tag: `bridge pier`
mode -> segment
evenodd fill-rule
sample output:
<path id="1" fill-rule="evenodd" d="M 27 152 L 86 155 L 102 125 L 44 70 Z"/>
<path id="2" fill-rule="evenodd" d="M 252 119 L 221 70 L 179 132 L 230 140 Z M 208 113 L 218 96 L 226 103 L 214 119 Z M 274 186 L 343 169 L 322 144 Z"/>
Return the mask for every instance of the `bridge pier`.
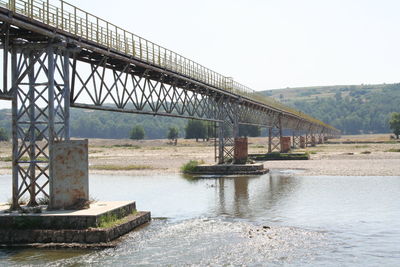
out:
<path id="1" fill-rule="evenodd" d="M 228 162 L 233 162 L 234 160 L 235 142 L 235 138 L 239 137 L 239 124 L 238 117 L 236 113 L 236 109 L 230 103 L 228 98 L 227 100 L 219 105 L 220 115 L 220 122 L 218 122 L 218 132 L 217 130 L 218 138 L 218 164 L 224 164 Z"/>
<path id="2" fill-rule="evenodd" d="M 297 131 L 293 131 L 292 134 L 292 148 L 297 148 L 301 147 L 301 139 L 302 135 Z"/>
<path id="3" fill-rule="evenodd" d="M 277 116 L 274 121 L 273 126 L 268 128 L 268 153 L 271 153 L 275 151 L 281 152 L 281 138 L 283 137 L 282 132 L 282 121 L 280 116 Z"/>
<path id="4" fill-rule="evenodd" d="M 316 145 L 316 139 L 315 134 L 312 130 L 308 132 L 307 131 L 305 138 L 306 143 L 306 147 L 315 147 Z"/>
<path id="5" fill-rule="evenodd" d="M 324 144 L 325 142 L 325 135 L 323 131 L 322 130 L 319 134 L 318 139 L 318 144 Z"/>
<path id="6" fill-rule="evenodd" d="M 12 141 L 13 145 L 12 154 L 12 209 L 19 209 L 19 200 L 29 194 L 28 206 L 37 206 L 39 197 L 49 198 L 50 202 L 52 198 L 53 156 L 53 148 L 54 142 L 69 139 L 69 120 L 70 98 L 69 75 L 69 50 L 61 45 L 49 43 L 43 44 L 19 43 L 15 42 L 10 44 L 11 58 L 12 87 L 10 91 L 12 95 Z"/>

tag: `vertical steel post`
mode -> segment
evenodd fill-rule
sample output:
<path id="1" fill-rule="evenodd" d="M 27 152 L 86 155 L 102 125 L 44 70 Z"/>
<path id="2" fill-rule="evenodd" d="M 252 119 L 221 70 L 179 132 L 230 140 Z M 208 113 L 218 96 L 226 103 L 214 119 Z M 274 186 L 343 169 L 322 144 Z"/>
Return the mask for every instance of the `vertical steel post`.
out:
<path id="1" fill-rule="evenodd" d="M 282 123 L 282 119 L 280 115 L 278 121 L 279 134 L 278 138 L 279 152 L 284 152 L 283 149 L 282 142 L 283 132 Z"/>
<path id="2" fill-rule="evenodd" d="M 224 162 L 224 127 L 224 123 L 222 122 L 218 122 L 218 151 L 219 149 L 218 156 L 218 164 L 223 164 Z"/>
<path id="3" fill-rule="evenodd" d="M 54 54 L 54 47 L 50 45 L 47 52 L 48 62 L 48 103 L 48 133 L 49 139 L 48 137 L 49 160 L 49 207 L 51 208 L 52 203 L 54 202 L 53 199 L 54 194 L 52 186 L 53 186 L 53 173 L 54 175 L 53 164 L 54 159 L 53 156 L 53 145 L 55 136 L 54 121 L 54 89 L 55 85 L 54 78 L 55 65 Z"/>
<path id="4" fill-rule="evenodd" d="M 292 131 L 292 148 L 296 148 L 296 140 L 295 142 L 296 134 L 296 133 L 293 129 Z"/>
<path id="5" fill-rule="evenodd" d="M 239 122 L 237 112 L 234 113 L 236 114 L 232 114 L 233 118 L 233 138 L 238 138 L 240 137 L 239 128 Z"/>
<path id="6" fill-rule="evenodd" d="M 18 160 L 18 135 L 17 130 L 18 108 L 18 89 L 13 87 L 17 85 L 17 79 L 19 75 L 18 73 L 17 58 L 17 52 L 15 47 L 11 47 L 11 62 L 12 84 L 13 85 L 12 92 L 12 151 L 12 205 L 11 209 L 15 210 L 19 208 L 19 202 L 18 204 L 19 196 L 19 192 L 18 173 L 19 169 Z"/>
<path id="7" fill-rule="evenodd" d="M 239 125 L 238 110 L 236 109 L 238 104 L 236 104 L 234 110 L 233 109 L 232 119 L 233 127 L 232 131 L 233 141 L 233 150 L 234 152 L 235 151 L 237 144 L 235 140 L 240 137 L 239 129 Z M 235 164 L 237 163 L 236 161 L 235 154 L 233 151 L 233 162 Z"/>
<path id="8" fill-rule="evenodd" d="M 70 54 L 68 50 L 65 50 L 64 55 L 63 67 L 64 91 L 64 120 L 65 140 L 69 140 L 70 138 L 70 91 L 69 62 Z"/>
<path id="9" fill-rule="evenodd" d="M 35 130 L 36 132 L 35 109 L 35 69 L 33 65 L 28 73 L 29 83 L 29 91 L 28 95 L 29 99 L 29 154 L 30 161 L 29 166 L 29 176 L 30 182 L 29 187 L 30 199 L 28 205 L 31 206 L 37 206 L 36 197 L 36 190 L 35 186 L 36 178 L 35 171 L 36 173 L 36 151 L 35 147 L 36 143 L 36 137 Z M 30 66 L 34 64 L 33 51 L 29 50 L 27 57 L 28 57 Z"/>
<path id="10" fill-rule="evenodd" d="M 272 151 L 272 127 L 269 127 L 268 130 L 268 153 L 271 153 Z"/>
<path id="11" fill-rule="evenodd" d="M 6 29 L 3 45 L 4 45 L 3 52 L 3 93 L 7 93 L 8 89 L 8 61 L 9 43 L 9 26 L 7 23 L 6 28 L 7 26 L 7 31 Z"/>

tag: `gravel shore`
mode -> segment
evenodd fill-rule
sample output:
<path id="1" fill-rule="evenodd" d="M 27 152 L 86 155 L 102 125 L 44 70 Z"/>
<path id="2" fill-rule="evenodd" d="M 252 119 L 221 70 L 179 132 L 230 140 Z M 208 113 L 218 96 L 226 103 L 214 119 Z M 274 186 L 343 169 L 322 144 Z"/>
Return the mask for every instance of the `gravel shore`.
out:
<path id="1" fill-rule="evenodd" d="M 265 162 L 264 164 L 267 168 L 274 169 L 298 169 L 303 170 L 299 175 L 306 176 L 400 176 L 400 153 L 393 152 L 379 152 L 366 155 L 360 154 L 349 155 L 339 154 L 327 155 L 311 157 L 311 160 L 305 161 L 273 161 Z"/>
<path id="2" fill-rule="evenodd" d="M 214 164 L 214 142 L 196 142 L 192 140 L 179 140 L 177 146 L 172 145 L 166 140 L 146 140 L 145 141 L 89 139 L 89 166 L 91 174 L 123 175 L 144 176 L 170 174 L 176 174 L 180 172 L 180 167 L 190 160 L 197 160 L 209 164 Z M 272 161 L 264 162 L 265 167 L 271 169 L 283 169 L 302 170 L 301 175 L 308 176 L 400 176 L 400 152 L 388 152 L 392 151 L 400 151 L 400 143 L 390 142 L 389 135 L 381 135 L 346 136 L 341 139 L 333 140 L 334 144 L 324 144 L 300 150 L 294 152 L 307 152 L 311 154 L 311 159 L 307 161 Z M 11 143 L 1 142 L 0 147 L 0 174 L 11 174 L 11 163 L 9 159 L 11 152 Z M 259 138 L 249 138 L 249 153 L 267 153 L 267 137 Z M 360 143 L 341 144 L 341 142 L 355 141 Z"/>

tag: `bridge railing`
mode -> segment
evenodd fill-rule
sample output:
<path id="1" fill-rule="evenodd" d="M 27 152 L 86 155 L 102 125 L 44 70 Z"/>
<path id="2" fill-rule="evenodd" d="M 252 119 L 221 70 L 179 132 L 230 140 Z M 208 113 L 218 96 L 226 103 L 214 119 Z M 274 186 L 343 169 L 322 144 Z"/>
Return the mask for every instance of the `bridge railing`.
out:
<path id="1" fill-rule="evenodd" d="M 27 17 L 51 26 L 57 29 L 87 40 L 111 50 L 131 56 L 149 64 L 169 70 L 215 87 L 221 89 L 231 92 L 267 105 L 274 108 L 294 114 L 312 122 L 331 128 L 331 126 L 325 124 L 296 110 L 287 107 L 272 99 L 262 95 L 253 90 L 248 87 L 236 82 L 231 77 L 226 77 L 170 50 L 156 44 L 148 40 L 123 29 L 111 23 L 81 9 L 62 0 L 52 1 L 52 5 L 48 0 L 0 0 L 0 6 Z"/>

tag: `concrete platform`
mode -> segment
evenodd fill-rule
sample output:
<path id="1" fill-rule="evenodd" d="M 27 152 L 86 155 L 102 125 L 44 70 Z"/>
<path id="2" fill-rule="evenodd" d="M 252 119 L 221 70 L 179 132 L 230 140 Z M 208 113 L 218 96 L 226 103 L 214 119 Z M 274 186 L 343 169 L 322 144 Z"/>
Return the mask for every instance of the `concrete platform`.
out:
<path id="1" fill-rule="evenodd" d="M 42 213 L 31 213 L 7 212 L 8 205 L 0 205 L 0 244 L 5 245 L 30 244 L 34 243 L 59 244 L 68 243 L 93 244 L 109 242 L 129 232 L 135 228 L 151 220 L 150 212 L 137 212 L 135 202 L 121 201 L 119 202 L 98 202 L 90 205 L 89 209 L 74 211 L 49 211 L 43 210 Z M 108 228 L 102 225 L 111 225 Z M 112 222 L 108 224 L 104 222 Z"/>
<path id="2" fill-rule="evenodd" d="M 286 153 L 272 152 L 274 153 L 258 154 L 250 154 L 248 155 L 250 159 L 257 161 L 265 161 L 284 160 L 309 160 L 310 158 L 309 154 L 305 153 Z"/>
<path id="3" fill-rule="evenodd" d="M 264 166 L 261 162 L 257 164 L 231 164 L 209 165 L 200 165 L 195 168 L 190 174 L 198 174 L 211 175 L 215 174 L 224 175 L 258 175 L 267 173 L 269 170 L 264 168 Z"/>
<path id="4" fill-rule="evenodd" d="M 7 213 L 8 206 L 0 205 L 0 228 L 20 228 L 41 229 L 84 229 L 92 227 L 98 227 L 103 217 L 108 216 L 114 216 L 119 219 L 133 213 L 136 209 L 136 202 L 122 201 L 117 202 L 98 202 L 91 204 L 89 209 L 75 210 L 50 211 L 44 210 L 40 213 L 21 213 L 17 212 Z"/>

